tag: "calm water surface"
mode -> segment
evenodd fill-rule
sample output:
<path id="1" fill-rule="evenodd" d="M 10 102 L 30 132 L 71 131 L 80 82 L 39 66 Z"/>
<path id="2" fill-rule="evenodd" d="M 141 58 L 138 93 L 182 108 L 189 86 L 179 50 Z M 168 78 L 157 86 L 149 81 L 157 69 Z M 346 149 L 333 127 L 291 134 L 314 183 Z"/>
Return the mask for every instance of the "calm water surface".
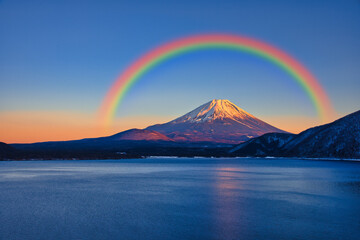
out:
<path id="1" fill-rule="evenodd" d="M 19 162 L 0 162 L 0 239 L 157 239 L 344 239 L 360 239 L 360 162 L 320 161 L 313 161 L 286 159 L 171 159 L 150 159 L 111 161 L 41 161 Z"/>

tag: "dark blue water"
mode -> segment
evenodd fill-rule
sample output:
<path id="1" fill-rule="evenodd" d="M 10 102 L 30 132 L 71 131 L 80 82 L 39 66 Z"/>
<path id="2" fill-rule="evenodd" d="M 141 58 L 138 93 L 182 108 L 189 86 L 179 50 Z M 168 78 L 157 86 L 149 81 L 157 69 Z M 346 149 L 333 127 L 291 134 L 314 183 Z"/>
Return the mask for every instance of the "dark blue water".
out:
<path id="1" fill-rule="evenodd" d="M 317 161 L 274 159 L 144 159 L 142 160 L 110 161 L 42 161 L 20 162 L 0 162 L 0 239 L 160 239 L 360 239 L 360 163 L 351 162 Z"/>

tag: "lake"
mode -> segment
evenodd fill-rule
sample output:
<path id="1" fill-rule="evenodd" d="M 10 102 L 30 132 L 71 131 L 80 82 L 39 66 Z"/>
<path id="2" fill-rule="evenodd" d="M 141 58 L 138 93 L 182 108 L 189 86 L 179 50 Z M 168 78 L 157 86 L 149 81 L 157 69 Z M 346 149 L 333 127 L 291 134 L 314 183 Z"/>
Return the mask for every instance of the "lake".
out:
<path id="1" fill-rule="evenodd" d="M 88 161 L 40 161 L 0 162 L 0 239 L 157 239 L 320 239 L 360 239 L 360 162 L 330 161 L 318 161 L 287 159 L 266 159 L 252 158 L 230 159 L 172 158 L 152 158 L 148 159 Z"/>

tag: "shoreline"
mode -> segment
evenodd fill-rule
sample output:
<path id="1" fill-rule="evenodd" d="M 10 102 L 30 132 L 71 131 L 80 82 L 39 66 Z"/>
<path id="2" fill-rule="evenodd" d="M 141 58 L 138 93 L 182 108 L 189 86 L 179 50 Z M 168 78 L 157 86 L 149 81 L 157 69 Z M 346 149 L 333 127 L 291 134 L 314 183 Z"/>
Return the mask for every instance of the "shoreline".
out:
<path id="1" fill-rule="evenodd" d="M 217 157 L 213 156 L 209 157 L 199 156 L 190 156 L 192 157 L 186 156 L 143 156 L 138 158 L 117 158 L 119 159 L 114 158 L 104 159 L 86 159 L 70 158 L 48 159 L 37 158 L 25 159 L 1 159 L 0 162 L 6 162 L 29 161 L 109 161 L 107 160 L 114 161 L 129 160 L 152 159 L 255 159 L 253 160 L 260 159 L 266 159 L 270 161 L 272 159 L 276 160 L 277 159 L 282 159 L 282 160 L 286 159 L 290 160 L 321 161 L 352 162 L 360 162 L 360 159 L 348 158 L 320 158 L 298 157 L 274 157 L 270 156 L 262 157 L 255 157 L 250 156 L 242 157 Z"/>

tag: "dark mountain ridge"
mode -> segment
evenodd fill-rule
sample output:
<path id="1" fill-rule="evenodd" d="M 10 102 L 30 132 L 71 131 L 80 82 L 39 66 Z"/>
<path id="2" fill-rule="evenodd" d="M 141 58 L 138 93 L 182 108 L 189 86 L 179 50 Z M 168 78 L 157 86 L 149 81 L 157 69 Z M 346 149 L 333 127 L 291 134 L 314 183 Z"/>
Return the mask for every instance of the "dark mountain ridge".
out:
<path id="1" fill-rule="evenodd" d="M 235 147 L 229 152 L 234 156 L 284 156 L 297 157 L 320 158 L 360 158 L 360 111 L 358 111 L 341 118 L 331 123 L 311 128 L 304 131 L 296 135 L 281 136 L 275 133 L 266 134 L 260 137 L 250 140 Z M 281 142 L 281 144 L 276 144 L 277 140 Z"/>

